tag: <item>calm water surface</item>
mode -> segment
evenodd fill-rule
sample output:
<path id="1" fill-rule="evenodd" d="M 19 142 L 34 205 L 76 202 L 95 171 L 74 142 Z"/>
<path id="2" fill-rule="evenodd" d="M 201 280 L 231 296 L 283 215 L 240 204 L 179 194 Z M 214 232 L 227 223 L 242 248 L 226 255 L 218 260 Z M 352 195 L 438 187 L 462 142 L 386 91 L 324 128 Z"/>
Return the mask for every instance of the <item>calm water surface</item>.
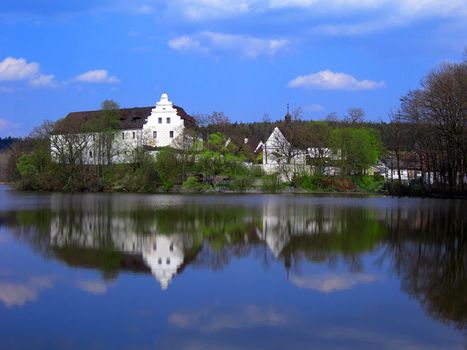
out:
<path id="1" fill-rule="evenodd" d="M 450 200 L 254 195 L 232 196 L 207 196 L 96 194 L 74 195 L 17 193 L 2 185 L 0 191 L 0 349 L 365 349 L 467 349 L 467 202 Z"/>

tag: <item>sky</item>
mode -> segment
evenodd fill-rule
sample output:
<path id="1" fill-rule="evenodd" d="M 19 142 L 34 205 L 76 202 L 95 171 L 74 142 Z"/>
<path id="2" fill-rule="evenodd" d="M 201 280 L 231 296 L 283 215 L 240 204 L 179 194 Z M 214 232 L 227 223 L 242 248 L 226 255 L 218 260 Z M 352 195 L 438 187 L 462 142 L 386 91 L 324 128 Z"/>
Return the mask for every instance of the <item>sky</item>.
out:
<path id="1" fill-rule="evenodd" d="M 390 112 L 398 107 L 400 97 L 419 86 L 422 78 L 442 62 L 460 62 L 467 45 L 467 1 L 460 0 L 126 0 L 1 0 L 0 5 L 0 136 L 24 136 L 45 120 L 58 120 L 73 111 L 96 110 L 104 99 L 113 99 L 123 107 L 152 106 L 165 91 L 174 103 L 182 107 L 191 115 L 223 111 L 232 121 L 245 122 L 282 119 L 289 103 L 291 112 L 301 108 L 303 120 L 321 120 L 333 111 L 342 118 L 350 107 L 364 108 L 367 120 L 376 121 L 387 120 Z"/>

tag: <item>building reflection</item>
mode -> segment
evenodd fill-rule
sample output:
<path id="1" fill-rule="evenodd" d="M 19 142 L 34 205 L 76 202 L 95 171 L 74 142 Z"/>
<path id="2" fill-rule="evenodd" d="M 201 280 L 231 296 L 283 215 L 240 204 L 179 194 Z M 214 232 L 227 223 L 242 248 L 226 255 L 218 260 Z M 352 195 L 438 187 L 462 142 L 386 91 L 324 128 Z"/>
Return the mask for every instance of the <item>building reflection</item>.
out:
<path id="1" fill-rule="evenodd" d="M 250 256 L 265 260 L 267 264 L 279 262 L 288 272 L 302 264 L 320 264 L 324 271 L 321 275 L 303 276 L 288 279 L 293 285 L 320 291 L 342 290 L 379 280 L 369 272 L 369 262 L 363 258 L 371 255 L 382 266 L 400 279 L 402 290 L 419 300 L 427 312 L 435 318 L 452 322 L 465 330 L 467 323 L 467 282 L 467 232 L 466 203 L 461 201 L 389 200 L 364 205 L 333 203 L 310 204 L 305 201 L 296 203 L 293 199 L 267 200 L 250 207 L 240 205 L 202 205 L 177 203 L 155 208 L 147 204 L 126 206 L 113 200 L 77 200 L 71 205 L 58 197 L 51 201 L 50 209 L 13 211 L 0 213 L 0 225 L 5 225 L 17 238 L 28 242 L 36 252 L 53 257 L 71 266 L 101 270 L 105 277 L 113 278 L 121 271 L 151 273 L 163 289 L 167 289 L 187 266 L 192 265 L 207 269 L 224 269 L 235 257 Z M 336 260 L 340 263 L 336 270 Z"/>
<path id="2" fill-rule="evenodd" d="M 134 226 L 131 219 L 127 217 L 119 217 L 106 220 L 99 214 L 87 213 L 72 217 L 62 213 L 51 218 L 50 242 L 53 247 L 65 249 L 71 249 L 75 248 L 97 250 L 113 250 L 133 259 L 133 261 L 141 260 L 157 280 L 163 290 L 167 289 L 172 279 L 182 267 L 185 259 L 184 252 L 192 248 L 192 241 L 189 235 L 177 233 L 166 235 L 154 233 L 143 234 L 134 232 Z M 153 225 L 151 232 L 157 232 L 157 226 Z M 140 265 L 132 263 L 133 267 Z"/>

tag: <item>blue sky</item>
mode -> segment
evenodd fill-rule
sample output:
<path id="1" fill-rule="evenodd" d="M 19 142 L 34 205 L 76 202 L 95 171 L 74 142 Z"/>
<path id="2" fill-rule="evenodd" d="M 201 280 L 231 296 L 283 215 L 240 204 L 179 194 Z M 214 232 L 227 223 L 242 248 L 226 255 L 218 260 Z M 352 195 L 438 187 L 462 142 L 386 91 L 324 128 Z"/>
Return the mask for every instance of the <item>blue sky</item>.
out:
<path id="1" fill-rule="evenodd" d="M 114 99 L 123 107 L 154 105 L 162 92 L 167 92 L 173 102 L 183 107 L 191 114 L 222 111 L 234 121 L 260 121 L 266 113 L 273 121 L 283 117 L 288 102 L 293 110 L 301 106 L 304 119 L 320 119 L 334 111 L 341 117 L 349 107 L 363 107 L 369 120 L 386 120 L 389 112 L 398 106 L 400 96 L 419 86 L 421 78 L 437 65 L 445 61 L 460 61 L 467 46 L 467 3 L 463 0 L 217 0 L 1 0 L 0 5 L 0 136 L 26 134 L 45 119 L 56 120 L 73 111 L 98 109 L 102 99 Z"/>

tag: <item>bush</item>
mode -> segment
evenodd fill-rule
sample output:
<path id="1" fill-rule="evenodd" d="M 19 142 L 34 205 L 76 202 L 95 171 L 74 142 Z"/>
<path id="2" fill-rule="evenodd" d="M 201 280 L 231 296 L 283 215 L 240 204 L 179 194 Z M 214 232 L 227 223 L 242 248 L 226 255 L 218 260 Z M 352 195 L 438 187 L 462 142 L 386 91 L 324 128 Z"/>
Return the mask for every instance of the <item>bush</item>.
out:
<path id="1" fill-rule="evenodd" d="M 305 190 L 310 191 L 314 191 L 321 190 L 323 186 L 322 185 L 322 177 L 318 175 L 310 175 L 304 174 L 299 177 L 298 181 L 299 187 Z"/>
<path id="2" fill-rule="evenodd" d="M 256 178 L 260 178 L 264 176 L 265 175 L 263 170 L 262 167 L 254 166 L 252 166 L 250 170 L 250 175 Z"/>
<path id="3" fill-rule="evenodd" d="M 210 186 L 205 184 L 200 183 L 196 177 L 194 176 L 189 176 L 185 182 L 183 182 L 182 187 L 182 191 L 185 192 L 202 192 L 206 191 L 210 189 Z"/>
<path id="4" fill-rule="evenodd" d="M 232 179 L 228 182 L 227 187 L 229 189 L 233 191 L 244 191 L 252 187 L 254 180 L 254 178 L 248 175 L 244 176 L 239 176 Z"/>
<path id="5" fill-rule="evenodd" d="M 372 192 L 381 190 L 384 187 L 385 181 L 383 177 L 379 175 L 372 175 L 374 176 L 366 175 L 360 175 L 362 176 L 357 176 L 353 178 L 353 181 L 359 188 L 363 190 Z"/>
<path id="6" fill-rule="evenodd" d="M 275 193 L 283 190 L 286 186 L 286 184 L 282 182 L 279 175 L 277 174 L 270 174 L 272 175 L 267 175 L 263 176 L 263 191 L 266 192 Z"/>

